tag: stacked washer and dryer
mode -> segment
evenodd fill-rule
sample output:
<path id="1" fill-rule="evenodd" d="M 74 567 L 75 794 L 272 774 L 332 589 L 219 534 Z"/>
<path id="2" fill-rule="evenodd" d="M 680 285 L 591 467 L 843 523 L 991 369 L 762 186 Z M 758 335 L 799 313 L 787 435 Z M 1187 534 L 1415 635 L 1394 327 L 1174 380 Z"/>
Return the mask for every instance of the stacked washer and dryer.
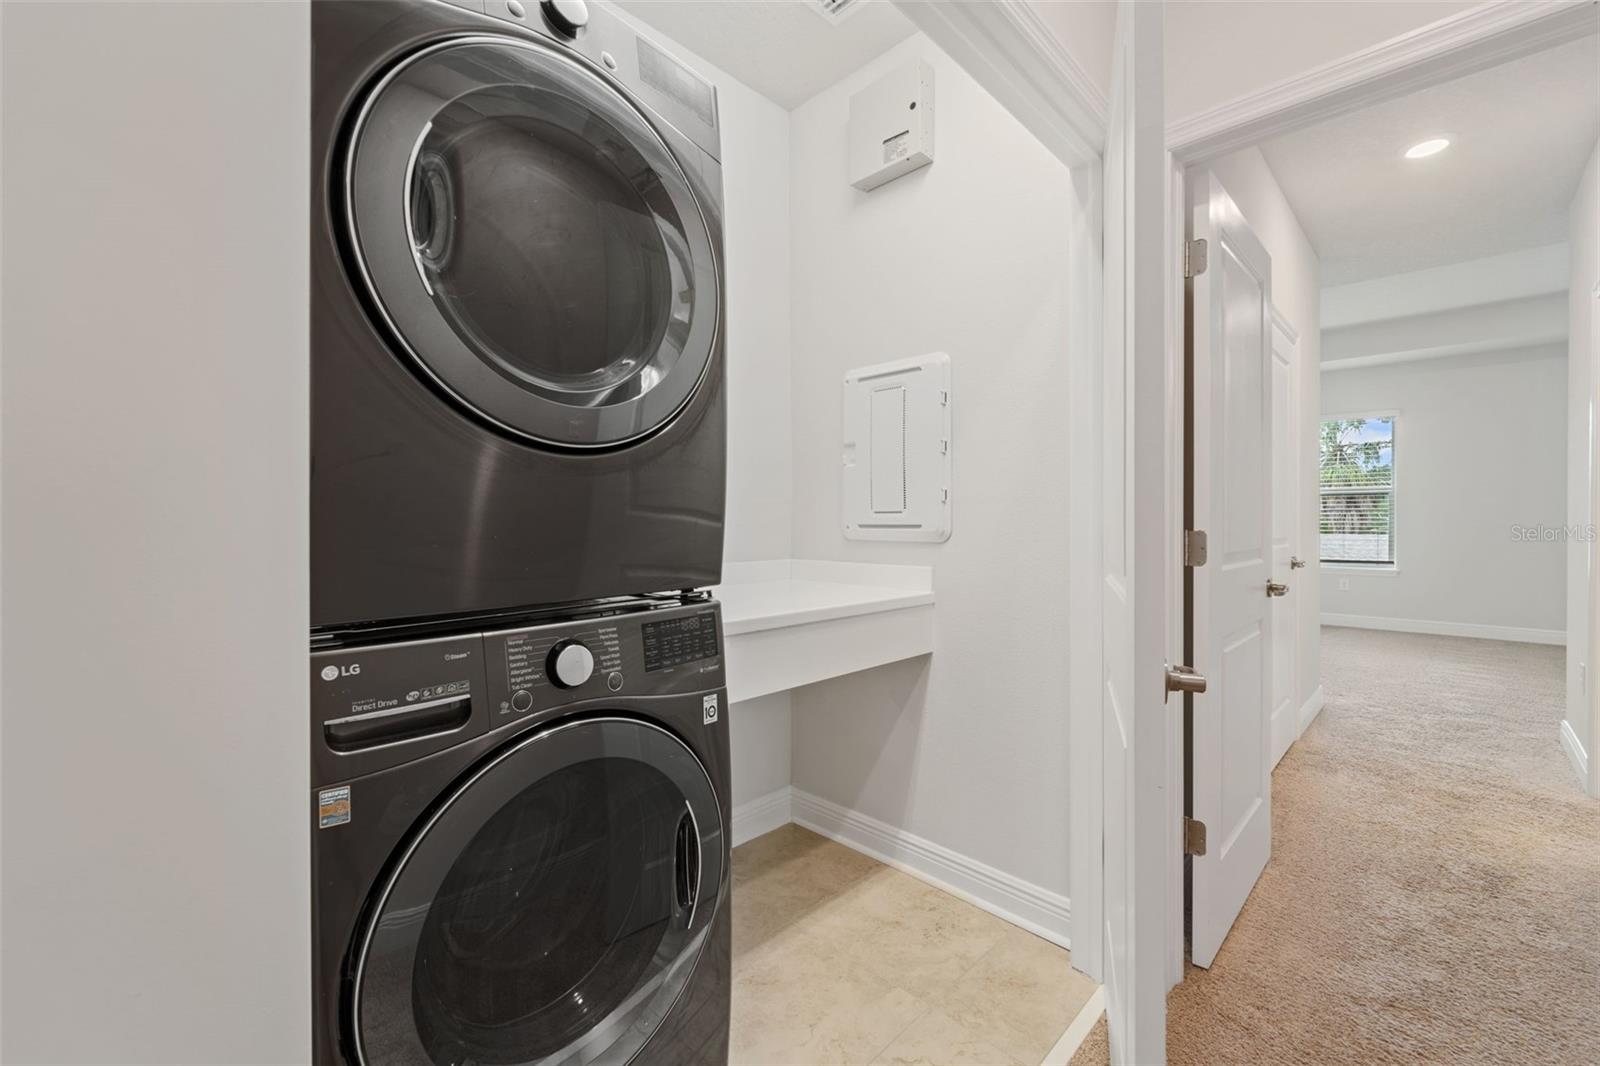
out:
<path id="1" fill-rule="evenodd" d="M 314 1032 L 317 1063 L 706 1063 L 726 1060 L 730 979 L 729 760 L 719 606 L 702 591 L 720 580 L 725 473 L 719 137 L 715 88 L 661 48 L 582 0 L 331 0 L 313 5 L 311 622 Z"/>

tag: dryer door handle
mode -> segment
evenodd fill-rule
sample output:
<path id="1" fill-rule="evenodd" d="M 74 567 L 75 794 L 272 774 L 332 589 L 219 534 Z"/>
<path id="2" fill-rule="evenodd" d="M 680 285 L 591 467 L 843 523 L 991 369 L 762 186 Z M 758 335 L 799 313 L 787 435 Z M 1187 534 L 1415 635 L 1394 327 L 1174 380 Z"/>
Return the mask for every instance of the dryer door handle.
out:
<path id="1" fill-rule="evenodd" d="M 684 812 L 679 820 L 676 835 L 674 884 L 676 901 L 678 908 L 689 912 L 686 928 L 692 928 L 698 895 L 701 866 L 701 848 L 697 822 L 691 806 L 686 802 Z"/>

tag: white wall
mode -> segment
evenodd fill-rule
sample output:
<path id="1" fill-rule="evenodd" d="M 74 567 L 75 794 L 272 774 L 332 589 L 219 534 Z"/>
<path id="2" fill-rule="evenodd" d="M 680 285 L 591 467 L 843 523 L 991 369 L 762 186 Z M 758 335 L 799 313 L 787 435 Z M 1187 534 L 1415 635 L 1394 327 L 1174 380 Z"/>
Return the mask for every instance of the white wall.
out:
<path id="1" fill-rule="evenodd" d="M 1513 526 L 1560 528 L 1566 508 L 1566 351 L 1561 345 L 1329 372 L 1323 375 L 1322 410 L 1327 416 L 1396 411 L 1396 573 L 1378 573 L 1324 565 L 1322 577 L 1322 607 L 1329 620 L 1350 617 L 1509 628 L 1507 639 L 1559 636 L 1565 626 L 1565 547 L 1558 542 L 1517 538 Z M 1349 579 L 1348 591 L 1337 588 L 1341 579 Z"/>
<path id="2" fill-rule="evenodd" d="M 304 5 L 107 4 L 3 5 L 3 456 L 3 911 L 3 1057 L 7 1062 L 297 1062 L 310 1056 L 307 620 L 308 365 L 307 336 L 308 13 Z"/>
<path id="3" fill-rule="evenodd" d="M 798 557 L 932 564 L 938 593 L 936 647 L 932 656 L 798 690 L 794 698 L 793 780 L 796 788 L 871 816 L 1056 893 L 1067 893 L 1067 529 L 1066 318 L 1069 172 L 949 58 L 919 34 L 791 113 L 793 260 L 794 545 Z M 954 368 L 953 537 L 945 544 L 863 543 L 842 538 L 840 510 L 841 379 L 849 368 L 934 351 L 949 351 Z M 849 187 L 844 144 L 849 95 L 887 70 L 918 58 L 934 66 L 936 82 L 937 161 L 868 194 Z"/>
<path id="4" fill-rule="evenodd" d="M 1266 248 L 1272 261 L 1272 293 L 1274 305 L 1298 335 L 1298 433 L 1302 447 L 1298 480 L 1300 500 L 1295 555 L 1308 560 L 1316 559 L 1317 467 L 1316 429 L 1319 417 L 1320 297 L 1318 258 L 1261 152 L 1253 146 L 1208 164 Z M 1296 597 L 1298 645 L 1296 657 L 1297 703 L 1302 706 L 1314 697 L 1320 685 L 1320 590 L 1310 568 L 1290 574 L 1291 596 Z"/>
<path id="5" fill-rule="evenodd" d="M 793 481 L 791 465 L 790 334 L 789 114 L 783 108 L 721 72 L 690 59 L 717 84 L 722 135 L 726 216 L 725 246 L 727 299 L 728 467 L 725 561 L 737 562 L 787 558 L 792 554 Z M 730 707 L 733 803 L 737 805 L 789 785 L 791 697 L 785 692 Z"/>
<path id="6" fill-rule="evenodd" d="M 1591 479 L 1596 443 L 1591 431 L 1596 389 L 1600 386 L 1600 329 L 1596 323 L 1600 281 L 1600 148 L 1598 144 L 1586 167 L 1570 209 L 1570 306 L 1567 393 L 1568 440 L 1567 513 L 1569 524 L 1593 528 L 1597 518 Z M 1566 621 L 1568 639 L 1566 724 L 1577 747 L 1577 761 L 1590 763 L 1588 786 L 1592 794 L 1600 795 L 1600 766 L 1593 764 L 1596 744 L 1596 688 L 1594 680 L 1580 681 L 1580 666 L 1586 673 L 1599 663 L 1592 624 L 1595 598 L 1594 543 L 1575 538 L 1567 546 L 1566 570 L 1568 593 Z"/>
<path id="7" fill-rule="evenodd" d="M 790 394 L 790 292 L 789 112 L 615 4 L 607 7 L 681 58 L 717 85 L 726 212 L 724 279 L 727 297 L 728 479 L 724 556 L 728 563 L 791 557 L 793 498 Z M 745 802 L 789 785 L 790 696 L 781 693 L 730 708 L 734 804 Z"/>
<path id="8" fill-rule="evenodd" d="M 790 440 L 791 407 L 787 387 L 790 365 L 789 114 L 784 109 L 735 80 L 690 59 L 717 82 L 722 135 L 726 218 L 724 274 L 727 292 L 728 476 L 725 557 L 730 563 L 789 557 L 793 501 Z"/>

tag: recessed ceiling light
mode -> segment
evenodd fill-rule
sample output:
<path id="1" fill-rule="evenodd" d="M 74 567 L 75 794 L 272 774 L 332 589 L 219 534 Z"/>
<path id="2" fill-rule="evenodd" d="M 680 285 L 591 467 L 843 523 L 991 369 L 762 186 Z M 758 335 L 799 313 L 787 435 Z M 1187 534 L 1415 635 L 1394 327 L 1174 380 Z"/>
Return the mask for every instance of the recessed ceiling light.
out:
<path id="1" fill-rule="evenodd" d="M 1428 157 L 1443 151 L 1451 144 L 1447 138 L 1435 138 L 1419 142 L 1405 151 L 1405 157 L 1409 159 L 1419 159 Z"/>

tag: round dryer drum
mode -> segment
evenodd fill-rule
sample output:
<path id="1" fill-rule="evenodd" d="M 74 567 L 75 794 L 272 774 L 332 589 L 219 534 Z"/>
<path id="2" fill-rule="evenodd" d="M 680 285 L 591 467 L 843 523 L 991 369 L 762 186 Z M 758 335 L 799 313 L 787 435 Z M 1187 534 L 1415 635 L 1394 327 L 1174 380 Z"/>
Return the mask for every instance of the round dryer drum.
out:
<path id="1" fill-rule="evenodd" d="M 354 123 L 347 163 L 347 215 L 354 255 L 376 305 L 411 358 L 442 387 L 479 416 L 521 437 L 564 448 L 603 448 L 641 438 L 666 425 L 694 394 L 711 360 L 718 319 L 716 264 L 705 219 L 677 159 L 641 111 L 606 76 L 557 46 L 506 38 L 474 37 L 433 45 L 401 63 L 374 87 Z"/>
<path id="2" fill-rule="evenodd" d="M 555 727 L 509 746 L 454 790 L 404 849 L 357 936 L 350 1031 L 359 1061 L 376 1066 L 471 1063 L 510 1064 L 626 1061 L 645 1045 L 684 988 L 711 929 L 723 881 L 723 829 L 713 786 L 692 751 L 665 729 L 630 719 L 604 717 Z"/>

